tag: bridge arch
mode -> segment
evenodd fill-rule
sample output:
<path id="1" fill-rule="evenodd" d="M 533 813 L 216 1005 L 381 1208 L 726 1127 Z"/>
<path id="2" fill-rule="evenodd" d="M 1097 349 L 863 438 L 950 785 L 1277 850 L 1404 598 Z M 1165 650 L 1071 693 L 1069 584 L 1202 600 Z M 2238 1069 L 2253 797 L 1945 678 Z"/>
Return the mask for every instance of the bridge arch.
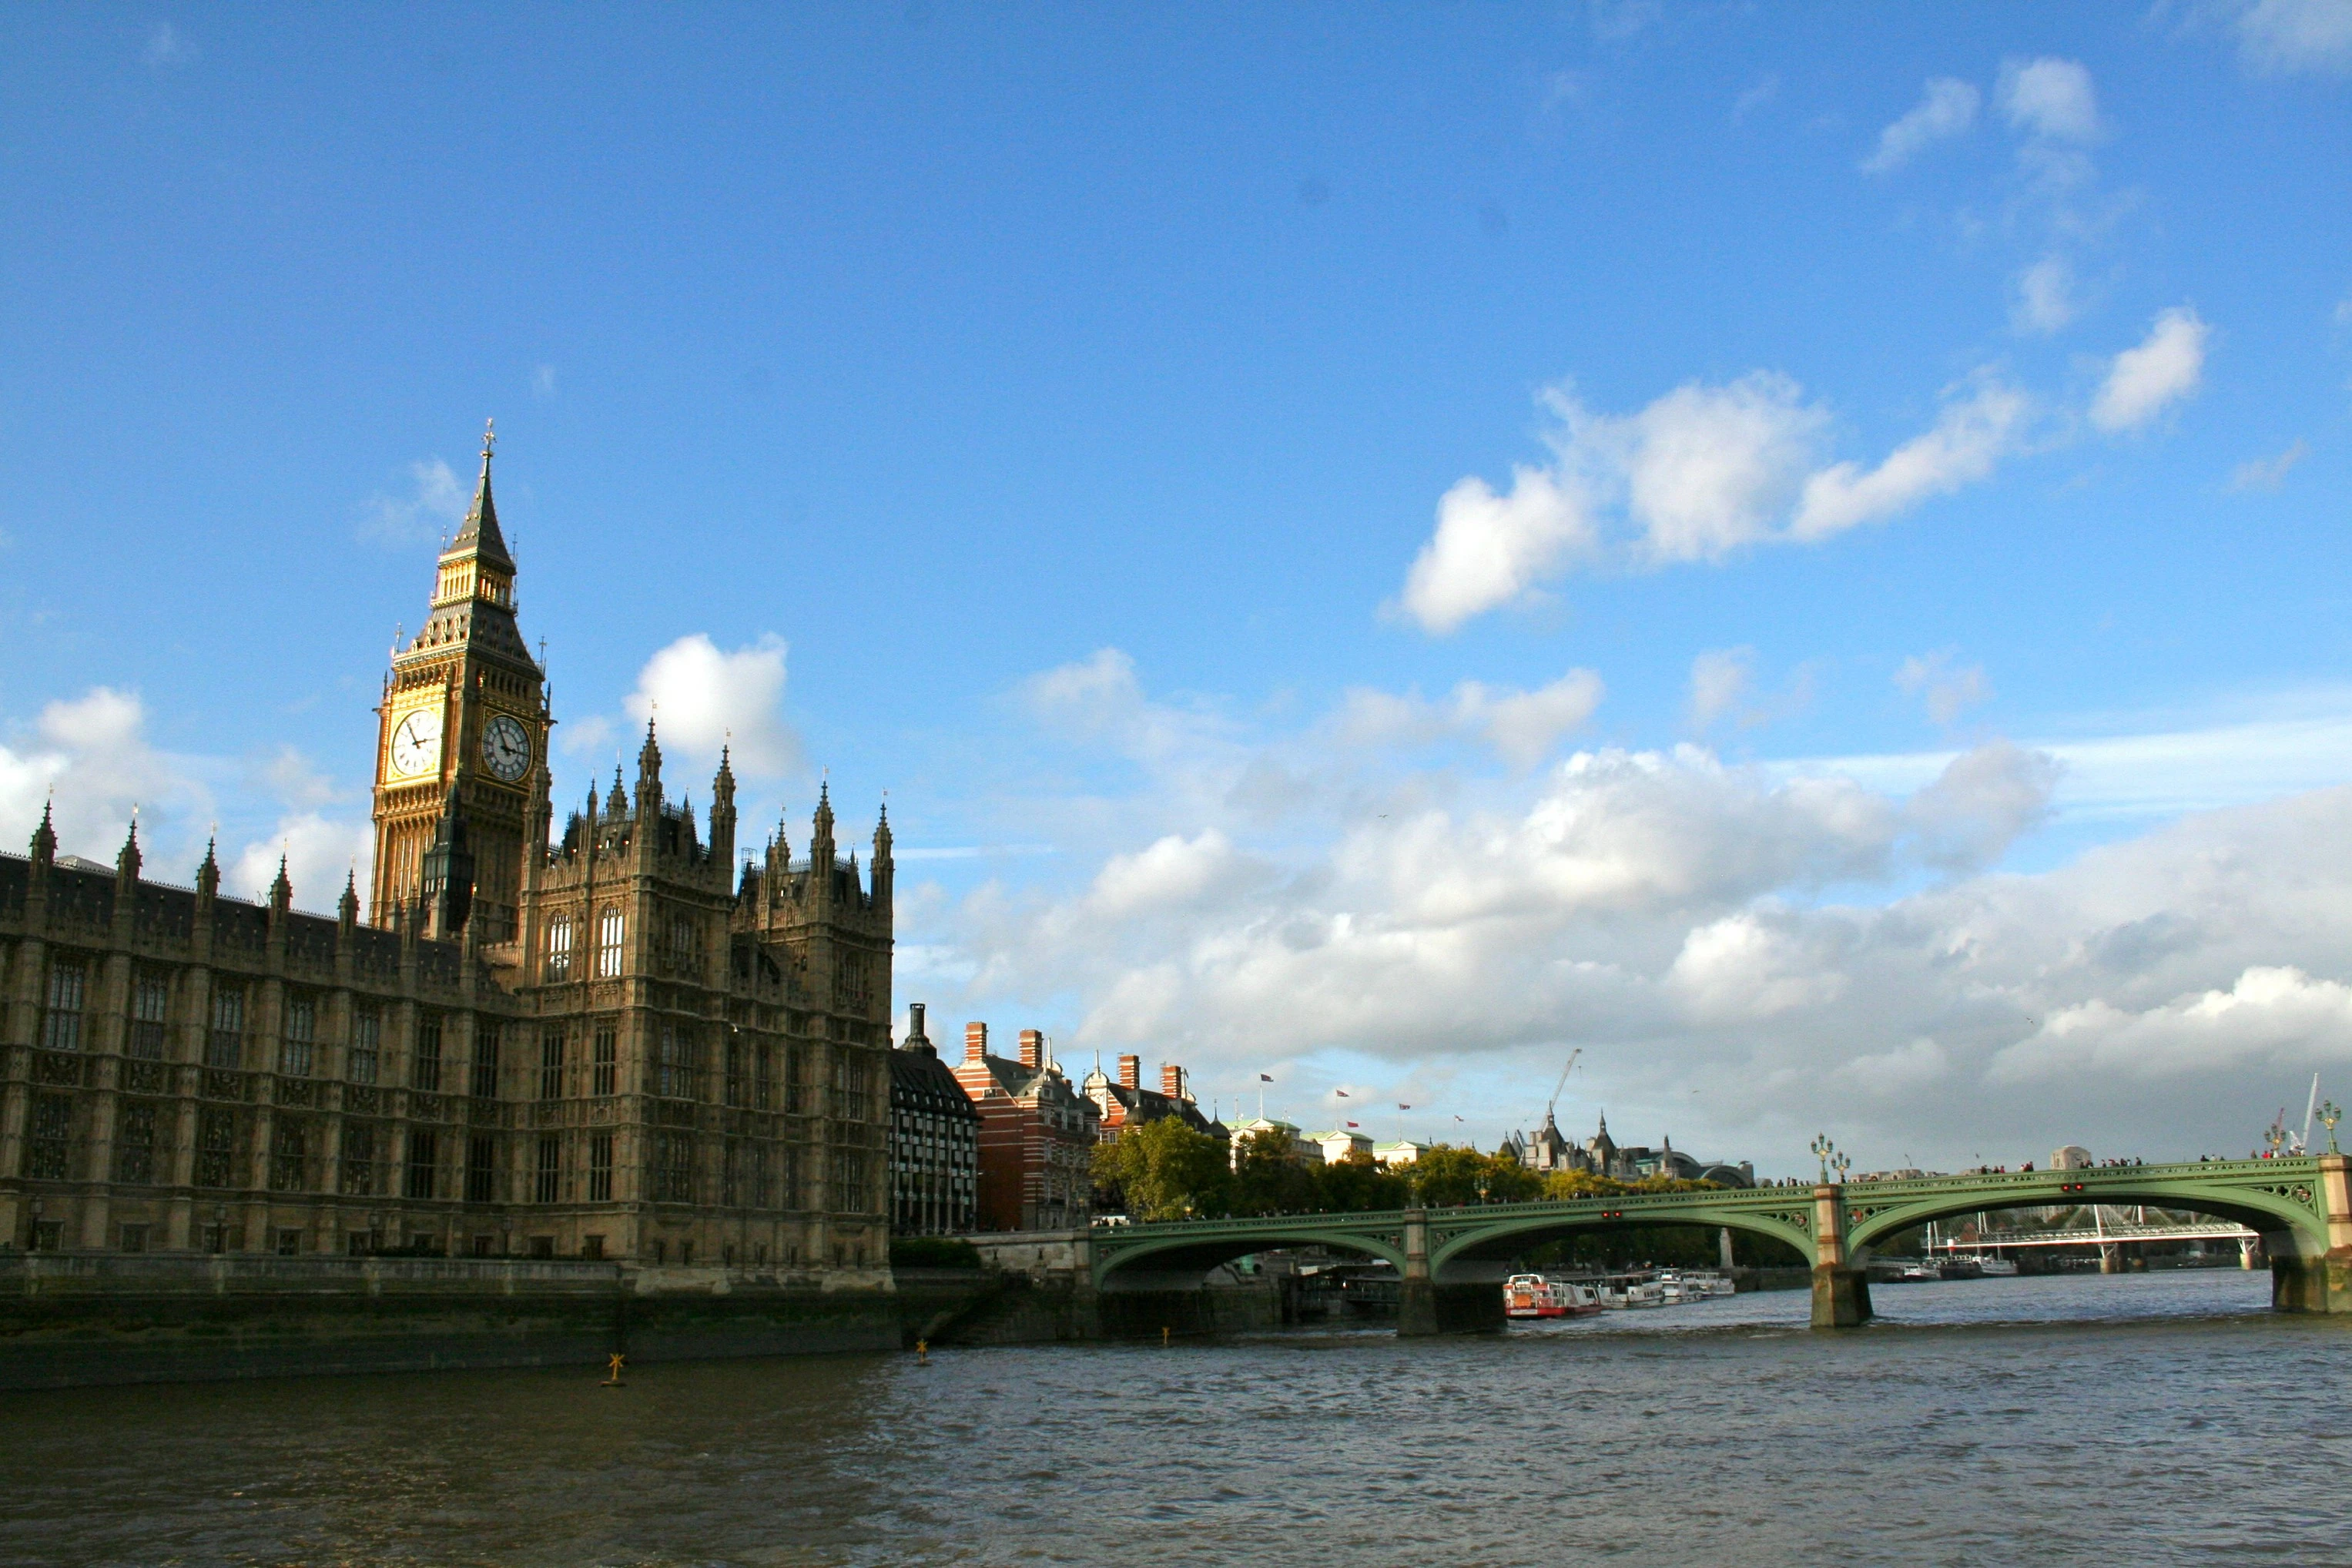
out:
<path id="1" fill-rule="evenodd" d="M 1092 1279 L 1097 1289 L 1164 1289 L 1182 1279 L 1193 1284 L 1219 1265 L 1257 1253 L 1288 1247 L 1320 1247 L 1390 1263 L 1402 1274 L 1407 1267 L 1402 1226 L 1372 1228 L 1345 1223 L 1349 1215 L 1310 1215 L 1235 1222 L 1222 1235 L 1218 1226 L 1185 1226 L 1183 1234 L 1160 1237 L 1139 1226 L 1125 1237 L 1117 1228 L 1096 1231 L 1093 1240 Z"/>
<path id="2" fill-rule="evenodd" d="M 2328 1251 L 2328 1231 L 2316 1173 L 2287 1169 L 2203 1177 L 2195 1166 L 2107 1167 L 2088 1171 L 2036 1173 L 2026 1179 L 1975 1190 L 1875 1194 L 1868 1184 L 1847 1188 L 1848 1248 L 1856 1259 L 1866 1258 L 1872 1247 L 1906 1230 L 1962 1215 L 2032 1207 L 2139 1206 L 2202 1214 L 2241 1225 L 2262 1235 L 2271 1254 L 2318 1258 Z"/>
<path id="3" fill-rule="evenodd" d="M 1507 1258 L 1531 1246 L 1577 1236 L 1627 1229 L 1679 1226 L 1730 1230 L 1776 1241 L 1792 1249 L 1801 1266 L 1811 1267 L 1816 1256 L 1810 1194 L 1790 1190 L 1780 1199 L 1759 1204 L 1756 1191 L 1722 1194 L 1727 1202 L 1630 1203 L 1615 1205 L 1588 1201 L 1541 1206 L 1553 1212 L 1533 1212 L 1538 1205 L 1512 1205 L 1507 1212 L 1488 1215 L 1476 1209 L 1432 1212 L 1430 1261 L 1433 1278 L 1441 1282 L 1472 1274 L 1476 1263 Z"/>

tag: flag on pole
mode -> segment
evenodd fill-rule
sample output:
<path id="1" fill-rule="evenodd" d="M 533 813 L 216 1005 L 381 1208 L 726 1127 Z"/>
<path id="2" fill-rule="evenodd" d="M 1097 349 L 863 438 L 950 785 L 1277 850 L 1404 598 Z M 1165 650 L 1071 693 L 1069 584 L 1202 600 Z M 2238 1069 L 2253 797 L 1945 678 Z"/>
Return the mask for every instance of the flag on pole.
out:
<path id="1" fill-rule="evenodd" d="M 1409 1110 L 1412 1107 L 1409 1104 L 1400 1102 L 1398 1108 L 1401 1111 Z"/>
<path id="2" fill-rule="evenodd" d="M 1271 1076 L 1261 1073 L 1258 1079 L 1262 1082 L 1270 1083 L 1275 1081 Z"/>
<path id="3" fill-rule="evenodd" d="M 1346 1128 L 1354 1129 L 1360 1125 L 1355 1121 L 1349 1121 L 1345 1124 Z"/>
<path id="4" fill-rule="evenodd" d="M 1335 1089 L 1334 1092 L 1338 1098 L 1349 1098 L 1348 1091 L 1341 1089 Z"/>

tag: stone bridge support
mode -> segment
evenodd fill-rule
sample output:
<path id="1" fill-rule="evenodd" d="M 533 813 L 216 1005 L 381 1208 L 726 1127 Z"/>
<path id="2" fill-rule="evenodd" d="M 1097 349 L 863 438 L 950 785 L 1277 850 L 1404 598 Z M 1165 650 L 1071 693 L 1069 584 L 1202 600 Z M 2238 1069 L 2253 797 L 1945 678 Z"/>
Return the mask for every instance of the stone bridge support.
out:
<path id="1" fill-rule="evenodd" d="M 1851 1266 L 1846 1248 L 1847 1219 L 1843 1184 L 1820 1184 L 1813 1189 L 1815 1254 L 1811 1289 L 1811 1328 L 1819 1329 L 1856 1327 L 1872 1317 L 1866 1269 Z"/>
<path id="2" fill-rule="evenodd" d="M 2270 1251 L 2274 1310 L 2341 1315 L 2352 1314 L 2352 1156 L 2334 1152 L 2318 1157 L 2318 1194 L 2325 1215 L 2325 1251 L 2315 1255 L 2306 1247 L 2290 1246 L 2293 1237 L 2264 1237 L 2265 1250 Z"/>

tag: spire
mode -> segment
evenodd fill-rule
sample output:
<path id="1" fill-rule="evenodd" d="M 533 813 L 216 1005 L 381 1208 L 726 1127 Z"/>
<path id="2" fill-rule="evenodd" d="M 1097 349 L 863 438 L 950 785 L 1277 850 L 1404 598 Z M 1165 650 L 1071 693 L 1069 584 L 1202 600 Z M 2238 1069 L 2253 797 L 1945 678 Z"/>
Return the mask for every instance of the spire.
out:
<path id="1" fill-rule="evenodd" d="M 195 877 L 196 889 L 201 899 L 208 900 L 215 897 L 220 879 L 220 871 L 217 864 L 215 837 L 208 837 L 206 853 L 197 870 Z"/>
<path id="2" fill-rule="evenodd" d="M 46 864 L 53 862 L 57 845 L 57 836 L 54 829 L 52 816 L 53 802 L 45 801 L 43 816 L 33 835 L 30 843 L 31 858 L 36 863 Z"/>
<path id="3" fill-rule="evenodd" d="M 625 816 L 628 812 L 628 800 L 623 786 L 621 766 L 616 761 L 613 787 L 605 805 L 604 816 L 615 817 Z"/>
<path id="4" fill-rule="evenodd" d="M 487 423 L 481 456 L 481 467 L 475 498 L 459 531 L 444 554 L 471 552 L 479 559 L 512 571 L 514 565 L 499 527 L 492 495 L 491 470 L 492 454 L 495 443 L 494 420 Z"/>
<path id="5" fill-rule="evenodd" d="M 636 793 L 636 808 L 641 815 L 650 816 L 657 812 L 662 797 L 660 780 L 661 754 L 656 736 L 655 722 L 649 716 L 646 739 L 640 752 Z"/>
<path id="6" fill-rule="evenodd" d="M 347 874 L 347 884 L 337 905 L 340 924 L 348 931 L 356 925 L 359 905 L 355 884 L 355 864 Z"/>
<path id="7" fill-rule="evenodd" d="M 126 839 L 117 857 L 118 889 L 126 894 L 135 887 L 140 876 L 142 858 L 137 837 L 137 817 L 134 810 Z"/>
<path id="8" fill-rule="evenodd" d="M 269 905 L 274 911 L 282 914 L 290 910 L 291 892 L 287 857 L 282 853 L 280 864 L 269 890 Z"/>

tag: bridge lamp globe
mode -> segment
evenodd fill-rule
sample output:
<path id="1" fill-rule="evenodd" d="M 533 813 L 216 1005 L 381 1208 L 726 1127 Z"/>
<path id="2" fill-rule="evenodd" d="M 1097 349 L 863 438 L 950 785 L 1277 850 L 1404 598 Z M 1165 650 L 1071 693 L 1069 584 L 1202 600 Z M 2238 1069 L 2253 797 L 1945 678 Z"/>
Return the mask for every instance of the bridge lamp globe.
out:
<path id="1" fill-rule="evenodd" d="M 2320 1106 L 2318 1115 L 2328 1134 L 2328 1153 L 2333 1154 L 2340 1152 L 2337 1146 L 2336 1130 L 2342 1117 L 2342 1110 L 2330 1100 Z"/>

